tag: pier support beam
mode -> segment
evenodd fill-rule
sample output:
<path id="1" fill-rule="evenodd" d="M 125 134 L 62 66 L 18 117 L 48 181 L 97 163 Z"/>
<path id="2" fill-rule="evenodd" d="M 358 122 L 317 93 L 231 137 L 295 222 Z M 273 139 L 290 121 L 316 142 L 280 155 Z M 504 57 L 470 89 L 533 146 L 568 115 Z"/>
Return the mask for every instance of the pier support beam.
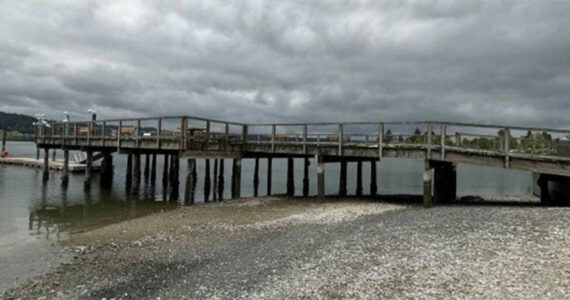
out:
<path id="1" fill-rule="evenodd" d="M 456 198 L 456 191 L 457 183 L 456 168 L 454 164 L 449 162 L 430 160 L 425 160 L 426 170 L 424 173 L 424 207 L 429 207 L 434 204 L 455 200 Z"/>
<path id="2" fill-rule="evenodd" d="M 69 184 L 69 151 L 68 149 L 64 149 L 64 159 L 62 172 L 61 183 L 62 187 L 67 188 Z"/>
<path id="3" fill-rule="evenodd" d="M 325 194 L 325 166 L 324 159 L 322 155 L 318 155 L 316 156 L 317 166 L 317 191 L 318 197 L 323 198 L 324 198 Z"/>
<path id="4" fill-rule="evenodd" d="M 233 160 L 232 175 L 232 197 L 233 199 L 242 197 L 241 196 L 241 158 L 237 158 Z"/>
<path id="5" fill-rule="evenodd" d="M 290 157 L 287 160 L 287 196 L 291 196 L 290 197 L 294 196 L 295 189 L 294 178 L 294 158 Z"/>
<path id="6" fill-rule="evenodd" d="M 272 191 L 272 159 L 270 156 L 267 160 L 267 195 L 271 195 Z"/>
<path id="7" fill-rule="evenodd" d="M 47 182 L 49 179 L 49 150 L 48 148 L 44 148 L 44 159 L 42 173 L 42 180 L 43 182 Z"/>
<path id="8" fill-rule="evenodd" d="M 255 159 L 254 171 L 253 182 L 254 193 L 254 197 L 258 197 L 259 187 L 259 159 L 257 156 Z"/>
<path id="9" fill-rule="evenodd" d="M 126 190 L 127 194 L 130 194 L 132 189 L 132 168 L 133 162 L 132 164 L 133 159 L 133 155 L 132 153 L 128 153 L 126 171 Z"/>
<path id="10" fill-rule="evenodd" d="M 170 184 L 169 182 L 170 190 L 170 200 L 178 200 L 179 198 L 179 182 L 180 184 L 179 177 L 179 157 L 177 153 L 175 153 L 171 155 L 170 164 Z M 195 186 L 194 182 L 192 182 L 192 186 L 196 187 Z"/>
<path id="11" fill-rule="evenodd" d="M 185 189 L 184 201 L 185 205 L 192 205 L 194 204 L 195 196 L 195 186 L 194 181 L 195 183 L 196 165 L 196 160 L 194 159 L 188 159 L 187 162 L 187 173 Z"/>
<path id="12" fill-rule="evenodd" d="M 540 199 L 541 203 L 545 204 L 560 205 L 570 205 L 570 177 L 561 176 L 545 174 L 538 174 L 537 183 L 540 190 Z"/>
<path id="13" fill-rule="evenodd" d="M 213 181 L 212 192 L 213 196 L 213 200 L 216 201 L 218 200 L 218 159 L 214 159 L 214 166 Z"/>
<path id="14" fill-rule="evenodd" d="M 362 196 L 363 194 L 362 172 L 362 162 L 363 161 L 359 160 L 357 162 L 357 174 L 356 190 L 355 192 L 356 196 Z"/>
<path id="15" fill-rule="evenodd" d="M 218 188 L 218 199 L 223 202 L 224 196 L 224 160 L 223 158 L 219 161 Z"/>
<path id="16" fill-rule="evenodd" d="M 113 178 L 113 156 L 109 153 L 105 153 L 101 164 L 100 181 L 100 185 L 103 187 L 108 188 L 112 186 Z"/>
<path id="17" fill-rule="evenodd" d="M 308 157 L 305 157 L 304 160 L 304 164 L 303 183 L 303 187 L 302 192 L 304 197 L 307 197 L 309 194 L 309 170 L 310 162 Z"/>
<path id="18" fill-rule="evenodd" d="M 169 154 L 164 154 L 163 169 L 162 180 L 162 184 L 165 191 L 169 190 L 168 189 L 168 185 L 170 173 L 169 170 L 170 165 L 169 158 Z"/>
<path id="19" fill-rule="evenodd" d="M 341 157 L 340 165 L 339 184 L 339 196 L 346 196 L 347 194 L 347 161 L 342 158 Z"/>
<path id="20" fill-rule="evenodd" d="M 146 184 L 149 180 L 150 176 L 150 154 L 145 154 L 145 160 L 144 175 L 144 180 Z"/>
<path id="21" fill-rule="evenodd" d="M 377 184 L 377 175 L 376 162 L 377 161 L 373 160 L 369 162 L 371 163 L 370 167 L 370 176 L 371 180 L 370 185 L 370 195 L 372 196 L 376 196 L 377 194 L 378 189 Z"/>
<path id="22" fill-rule="evenodd" d="M 133 156 L 133 181 L 132 190 L 136 195 L 139 191 L 141 176 L 141 164 L 140 153 L 134 153 Z"/>
<path id="23" fill-rule="evenodd" d="M 89 190 L 91 187 L 92 172 L 93 158 L 93 152 L 89 149 L 87 152 L 85 172 L 85 179 L 84 186 L 85 190 Z"/>
<path id="24" fill-rule="evenodd" d="M 205 159 L 205 167 L 204 186 L 204 202 L 209 202 L 210 194 L 211 190 L 211 186 L 210 167 L 210 159 Z"/>
<path id="25" fill-rule="evenodd" d="M 156 154 L 152 154 L 151 172 L 150 176 L 151 180 L 151 184 L 154 186 L 156 182 L 156 172 L 157 160 L 157 156 Z"/>

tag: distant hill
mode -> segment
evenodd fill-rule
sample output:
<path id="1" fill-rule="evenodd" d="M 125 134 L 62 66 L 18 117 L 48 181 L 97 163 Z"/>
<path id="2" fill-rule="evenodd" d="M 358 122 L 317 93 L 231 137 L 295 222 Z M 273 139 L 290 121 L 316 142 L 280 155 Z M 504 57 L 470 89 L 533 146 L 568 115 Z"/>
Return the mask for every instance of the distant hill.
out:
<path id="1" fill-rule="evenodd" d="M 33 124 L 36 120 L 34 117 L 26 115 L 10 113 L 0 112 L 0 130 L 15 131 L 25 134 L 34 134 L 34 128 Z"/>

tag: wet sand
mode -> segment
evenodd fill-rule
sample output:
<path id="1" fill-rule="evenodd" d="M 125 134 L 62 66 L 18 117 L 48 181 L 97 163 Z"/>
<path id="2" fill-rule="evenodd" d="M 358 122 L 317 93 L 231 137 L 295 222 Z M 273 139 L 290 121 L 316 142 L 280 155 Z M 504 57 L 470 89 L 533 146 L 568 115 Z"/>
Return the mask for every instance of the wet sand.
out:
<path id="1" fill-rule="evenodd" d="M 41 297 L 67 299 L 85 298 L 90 299 L 113 298 L 137 299 L 222 298 L 361 298 L 548 298 L 557 299 L 566 297 L 570 286 L 570 244 L 569 207 L 542 207 L 530 202 L 523 205 L 507 205 L 500 202 L 464 205 L 452 204 L 423 210 L 415 201 L 394 201 L 346 198 L 316 199 L 267 197 L 254 199 L 244 199 L 177 209 L 70 235 L 63 243 L 73 255 L 71 262 L 61 265 L 55 272 L 37 277 L 6 293 L 3 298 L 37 299 Z"/>

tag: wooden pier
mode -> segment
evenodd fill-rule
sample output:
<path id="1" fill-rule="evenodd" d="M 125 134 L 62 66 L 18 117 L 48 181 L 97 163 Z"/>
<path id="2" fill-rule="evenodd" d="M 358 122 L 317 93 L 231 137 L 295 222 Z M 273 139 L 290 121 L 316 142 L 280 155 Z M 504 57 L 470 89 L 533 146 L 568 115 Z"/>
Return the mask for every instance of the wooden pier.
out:
<path id="1" fill-rule="evenodd" d="M 19 157 L 8 157 L 6 158 L 0 158 L 0 164 L 24 166 L 34 168 L 43 168 L 44 161 L 33 158 Z M 68 168 L 69 172 L 74 173 L 80 173 L 85 172 L 86 164 L 74 163 L 70 162 Z M 49 169 L 60 171 L 64 169 L 65 160 L 55 160 L 57 161 L 50 160 L 48 166 Z M 101 168 L 98 166 L 93 166 L 93 171 L 97 171 Z"/>
<path id="2" fill-rule="evenodd" d="M 329 163 L 339 163 L 341 167 L 339 182 L 339 195 L 347 195 L 347 163 L 357 163 L 357 194 L 362 195 L 362 163 L 371 163 L 371 194 L 377 194 L 376 175 L 376 162 L 384 158 L 415 159 L 425 160 L 424 184 L 424 202 L 426 206 L 456 198 L 456 164 L 461 163 L 529 171 L 540 174 L 538 183 L 542 190 L 541 199 L 545 202 L 555 202 L 548 191 L 549 182 L 566 181 L 570 176 L 570 159 L 561 148 L 564 140 L 570 135 L 568 130 L 428 121 L 422 122 L 263 123 L 249 124 L 187 116 L 102 120 L 67 123 L 57 123 L 37 128 L 35 140 L 39 148 L 45 149 L 44 162 L 49 160 L 48 149 L 79 150 L 87 152 L 86 175 L 86 187 L 90 184 L 93 152 L 102 153 L 106 167 L 100 171 L 104 174 L 112 169 L 112 152 L 128 155 L 127 186 L 140 185 L 141 157 L 146 161 L 144 175 L 156 179 L 156 155 L 164 156 L 163 184 L 167 186 L 171 198 L 178 198 L 179 188 L 178 176 L 180 159 L 187 159 L 188 169 L 184 199 L 191 204 L 196 190 L 196 159 L 206 159 L 208 168 L 212 159 L 214 171 L 213 185 L 208 171 L 205 175 L 207 198 L 221 199 L 224 189 L 224 157 L 233 159 L 230 185 L 232 197 L 241 197 L 241 159 L 254 159 L 255 165 L 253 183 L 255 196 L 259 194 L 259 159 L 268 159 L 267 193 L 271 195 L 272 158 L 288 158 L 287 194 L 293 196 L 295 192 L 293 173 L 294 159 L 304 159 L 303 195 L 308 194 L 309 178 L 309 158 L 314 157 L 317 164 L 317 190 L 319 196 L 325 197 L 325 166 Z"/>

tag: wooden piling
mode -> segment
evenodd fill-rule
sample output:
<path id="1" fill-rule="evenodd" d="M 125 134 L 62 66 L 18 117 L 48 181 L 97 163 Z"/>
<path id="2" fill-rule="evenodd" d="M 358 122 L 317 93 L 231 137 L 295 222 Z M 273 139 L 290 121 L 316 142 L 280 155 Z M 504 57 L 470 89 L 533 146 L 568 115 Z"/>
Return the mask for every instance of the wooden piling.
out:
<path id="1" fill-rule="evenodd" d="M 100 185 L 103 187 L 108 188 L 112 186 L 113 178 L 113 158 L 111 154 L 109 153 L 105 153 L 101 164 L 100 181 Z"/>
<path id="2" fill-rule="evenodd" d="M 346 196 L 347 194 L 347 161 L 341 158 L 340 165 L 339 184 L 339 196 Z"/>
<path id="3" fill-rule="evenodd" d="M 242 197 L 241 196 L 241 158 L 237 158 L 233 160 L 232 177 L 232 197 L 233 199 Z"/>
<path id="4" fill-rule="evenodd" d="M 433 187 L 434 169 L 429 167 L 424 171 L 423 178 L 423 204 L 424 208 L 428 208 L 432 206 L 433 196 Z"/>
<path id="5" fill-rule="evenodd" d="M 216 201 L 218 200 L 218 159 L 214 159 L 214 166 L 213 181 L 212 190 L 213 200 Z"/>
<path id="6" fill-rule="evenodd" d="M 294 180 L 294 160 L 292 157 L 288 157 L 290 158 L 287 158 L 287 166 L 288 164 L 287 171 L 287 196 L 294 196 L 295 189 Z"/>
<path id="7" fill-rule="evenodd" d="M 309 170 L 310 162 L 308 157 L 305 157 L 304 160 L 304 169 L 303 184 L 303 188 L 302 193 L 304 197 L 307 197 L 309 194 Z"/>
<path id="8" fill-rule="evenodd" d="M 157 156 L 156 154 L 152 154 L 151 170 L 150 173 L 151 183 L 154 187 L 156 180 L 156 172 L 157 160 Z"/>
<path id="9" fill-rule="evenodd" d="M 204 202 L 209 202 L 210 193 L 211 191 L 211 186 L 210 167 L 210 159 L 205 159 L 205 168 L 204 187 Z"/>
<path id="10" fill-rule="evenodd" d="M 317 167 L 317 191 L 318 197 L 323 198 L 324 198 L 325 194 L 325 166 L 324 159 L 322 155 L 316 155 Z"/>
<path id="11" fill-rule="evenodd" d="M 270 156 L 267 160 L 267 195 L 271 195 L 272 191 L 272 159 Z"/>
<path id="12" fill-rule="evenodd" d="M 52 154 L 52 161 L 55 162 L 56 160 L 56 155 L 57 157 L 56 150 L 57 149 L 53 149 Z"/>
<path id="13" fill-rule="evenodd" d="M 363 161 L 359 160 L 357 162 L 357 175 L 356 190 L 355 192 L 356 196 L 362 196 L 363 192 L 362 179 L 362 162 Z"/>
<path id="14" fill-rule="evenodd" d="M 130 194 L 131 193 L 132 183 L 132 165 L 133 155 L 132 153 L 128 153 L 126 171 L 126 190 L 127 194 Z"/>
<path id="15" fill-rule="evenodd" d="M 93 154 L 94 153 L 90 150 L 89 150 L 85 153 L 87 153 L 86 163 L 85 172 L 85 177 L 84 188 L 86 189 L 90 189 L 91 185 L 92 174 Z"/>
<path id="16" fill-rule="evenodd" d="M 254 171 L 253 182 L 254 193 L 254 197 L 258 197 L 259 179 L 259 159 L 257 156 L 255 159 Z"/>
<path id="17" fill-rule="evenodd" d="M 223 195 L 224 189 L 224 159 L 222 158 L 219 163 L 218 186 L 218 199 L 221 201 L 223 201 L 224 197 L 224 193 Z"/>
<path id="18" fill-rule="evenodd" d="M 163 168 L 162 181 L 163 186 L 166 191 L 168 189 L 169 175 L 170 175 L 169 170 L 170 165 L 169 160 L 169 154 L 164 154 Z"/>
<path id="19" fill-rule="evenodd" d="M 145 160 L 144 175 L 144 181 L 147 182 L 149 181 L 150 175 L 150 156 L 147 152 L 147 154 L 145 154 Z"/>
<path id="20" fill-rule="evenodd" d="M 47 182 L 49 179 L 49 150 L 48 148 L 44 148 L 44 160 L 43 167 L 42 178 L 43 182 Z"/>
<path id="21" fill-rule="evenodd" d="M 132 191 L 136 194 L 138 193 L 140 185 L 141 175 L 141 165 L 140 152 L 139 154 L 138 152 L 133 154 L 133 178 Z"/>
<path id="22" fill-rule="evenodd" d="M 370 163 L 371 163 L 370 168 L 371 166 L 370 173 L 370 179 L 371 177 L 370 186 L 370 195 L 372 196 L 376 196 L 377 194 L 378 189 L 377 184 L 377 173 L 376 162 L 375 160 L 371 160 Z"/>
<path id="23" fill-rule="evenodd" d="M 195 196 L 195 187 L 194 183 L 195 179 L 196 161 L 195 159 L 188 159 L 187 162 L 187 173 L 185 189 L 184 202 L 186 205 L 190 205 L 194 204 Z"/>
<path id="24" fill-rule="evenodd" d="M 179 199 L 179 182 L 180 184 L 179 177 L 179 157 L 177 153 L 175 153 L 171 155 L 170 180 L 170 184 L 169 182 L 170 190 L 170 200 L 175 200 Z M 195 186 L 193 182 L 192 181 L 192 185 Z"/>
<path id="25" fill-rule="evenodd" d="M 64 149 L 64 159 L 62 172 L 61 183 L 62 187 L 66 188 L 67 186 L 68 188 L 69 180 L 69 151 L 68 149 Z"/>

